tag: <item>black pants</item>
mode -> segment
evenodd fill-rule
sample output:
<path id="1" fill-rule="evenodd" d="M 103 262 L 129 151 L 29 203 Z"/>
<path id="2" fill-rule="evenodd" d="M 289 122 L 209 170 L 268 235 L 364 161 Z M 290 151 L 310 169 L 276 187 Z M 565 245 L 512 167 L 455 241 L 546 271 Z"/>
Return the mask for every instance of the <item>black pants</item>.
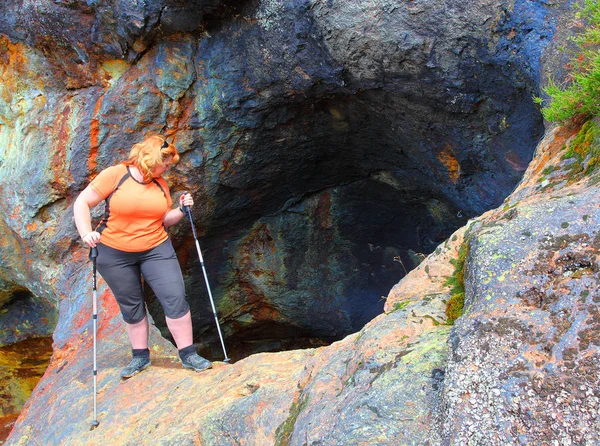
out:
<path id="1" fill-rule="evenodd" d="M 189 311 L 181 269 L 170 239 L 156 247 L 145 252 L 128 252 L 115 249 L 98 243 L 97 269 L 109 286 L 119 305 L 124 321 L 130 324 L 139 323 L 146 315 L 141 279 L 142 275 L 146 282 L 152 289 L 159 300 L 167 317 L 174 319 L 182 317 Z"/>

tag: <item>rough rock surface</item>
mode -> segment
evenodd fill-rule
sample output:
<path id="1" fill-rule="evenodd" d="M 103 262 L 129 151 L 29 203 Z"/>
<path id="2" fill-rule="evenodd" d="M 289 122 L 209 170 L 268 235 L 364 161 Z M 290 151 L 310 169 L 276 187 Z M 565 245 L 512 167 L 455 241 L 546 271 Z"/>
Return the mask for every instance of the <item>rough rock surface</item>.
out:
<path id="1" fill-rule="evenodd" d="M 96 444 L 108 438 L 118 443 L 249 444 L 507 444 L 598 443 L 597 362 L 598 230 L 597 179 L 572 177 L 561 157 L 576 128 L 548 132 L 523 182 L 503 206 L 471 221 L 449 238 L 454 229 L 503 200 L 524 172 L 543 125 L 530 97 L 538 92 L 542 57 L 565 5 L 545 1 L 395 2 L 386 1 L 194 2 L 193 12 L 178 2 L 140 2 L 11 0 L 0 5 L 0 239 L 0 303 L 6 310 L 1 318 L 21 315 L 35 322 L 24 337 L 45 335 L 58 311 L 51 364 L 16 423 L 8 444 Z M 124 383 L 117 376 L 128 355 L 127 340 L 113 299 L 100 281 L 99 428 L 90 432 L 92 398 L 90 297 L 91 270 L 76 236 L 69 207 L 74 197 L 99 170 L 117 161 L 147 129 L 168 132 L 182 151 L 182 161 L 169 176 L 175 193 L 190 189 L 202 205 L 194 209 L 226 337 L 247 351 L 342 338 L 328 347 L 257 355 L 197 375 L 179 369 L 172 346 L 152 327 L 153 367 Z M 185 222 L 173 233 L 194 305 L 195 325 L 210 358 L 219 358 L 198 264 Z M 446 326 L 444 312 L 459 251 L 466 245 L 470 251 L 465 265 L 466 313 L 454 326 Z M 380 298 L 404 274 L 403 265 L 449 239 L 398 284 L 385 300 L 385 313 L 374 318 L 384 304 Z M 18 339 L 13 332 L 2 332 L 3 343 Z"/>
<path id="2" fill-rule="evenodd" d="M 71 284 L 70 274 L 83 263 L 69 208 L 75 196 L 99 170 L 118 161 L 147 130 L 169 133 L 184 155 L 169 177 L 175 194 L 190 189 L 200 204 L 194 210 L 225 334 L 235 344 L 251 339 L 279 349 L 297 341 L 334 340 L 356 331 L 382 310 L 381 299 L 396 281 L 468 219 L 502 202 L 521 176 L 543 131 L 541 117 L 530 98 L 538 92 L 542 54 L 554 34 L 563 5 L 539 1 L 445 1 L 396 2 L 373 0 L 365 2 L 308 0 L 227 2 L 11 0 L 0 5 L 0 69 L 4 81 L 0 87 L 0 182 L 1 208 L 0 237 L 8 248 L 0 257 L 2 279 L 8 287 L 23 287 L 38 299 L 53 303 L 85 294 Z M 198 341 L 214 345 L 215 333 L 189 227 L 184 223 L 172 232 L 186 275 Z M 151 304 L 151 310 L 160 326 L 162 314 Z M 68 326 L 68 314 L 58 327 Z"/>
<path id="3" fill-rule="evenodd" d="M 124 331 L 111 317 L 117 309 L 109 307 L 103 312 L 100 333 L 104 344 L 99 361 L 99 427 L 91 433 L 91 389 L 89 324 L 83 324 L 65 347 L 56 350 L 50 366 L 16 424 L 7 444 L 27 444 L 34 438 L 44 444 L 94 444 L 108 437 L 119 443 L 246 444 L 355 444 L 433 444 L 595 444 L 600 441 L 598 411 L 599 385 L 597 320 L 600 291 L 600 210 L 597 201 L 600 172 L 575 178 L 568 166 L 574 159 L 561 159 L 578 129 L 560 128 L 549 131 L 519 188 L 498 208 L 470 221 L 394 287 L 386 300 L 386 312 L 368 323 L 361 331 L 327 347 L 254 355 L 231 365 L 216 362 L 213 369 L 197 375 L 178 368 L 171 351 L 162 349 L 160 337 L 154 338 L 153 356 L 157 365 L 124 383 L 118 379 L 119 364 L 126 361 Z M 465 263 L 466 311 L 454 326 L 446 325 L 444 311 L 451 292 L 447 279 L 454 274 L 461 245 L 470 247 Z M 102 303 L 108 305 L 107 292 L 102 292 Z M 549 165 L 556 167 L 551 174 L 544 173 Z M 550 174 L 552 183 L 543 183 Z"/>
<path id="4" fill-rule="evenodd" d="M 450 339 L 450 354 L 445 376 L 444 436 L 447 441 L 458 444 L 463 442 L 517 444 L 596 444 L 600 441 L 599 397 L 600 371 L 598 365 L 599 345 L 598 314 L 600 299 L 600 209 L 598 202 L 600 171 L 587 177 L 573 178 L 573 159 L 564 160 L 564 143 L 569 144 L 570 128 L 549 133 L 542 145 L 548 148 L 517 191 L 505 202 L 505 206 L 480 218 L 468 228 L 469 254 L 466 270 L 466 314 L 456 324 Z"/>

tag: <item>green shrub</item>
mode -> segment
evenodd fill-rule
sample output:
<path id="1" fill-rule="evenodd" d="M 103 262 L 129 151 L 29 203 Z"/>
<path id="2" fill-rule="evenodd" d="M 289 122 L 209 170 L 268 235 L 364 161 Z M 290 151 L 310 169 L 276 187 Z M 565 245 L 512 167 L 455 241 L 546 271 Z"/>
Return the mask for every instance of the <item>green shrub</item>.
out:
<path id="1" fill-rule="evenodd" d="M 572 118 L 578 118 L 589 119 L 600 115 L 600 0 L 586 0 L 577 15 L 586 22 L 586 26 L 582 33 L 572 38 L 577 48 L 577 55 L 573 57 L 569 65 L 569 77 L 564 84 L 557 84 L 554 80 L 550 80 L 548 87 L 543 90 L 549 97 L 549 104 L 542 109 L 542 113 L 545 119 L 549 121 L 563 123 Z M 533 98 L 537 103 L 542 104 L 542 98 Z"/>

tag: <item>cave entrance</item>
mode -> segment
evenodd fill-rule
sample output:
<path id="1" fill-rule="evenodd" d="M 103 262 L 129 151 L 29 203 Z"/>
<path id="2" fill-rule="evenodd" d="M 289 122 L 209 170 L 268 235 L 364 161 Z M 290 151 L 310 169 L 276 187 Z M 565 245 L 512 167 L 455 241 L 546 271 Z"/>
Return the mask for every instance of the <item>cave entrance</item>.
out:
<path id="1" fill-rule="evenodd" d="M 0 443 L 7 438 L 23 406 L 48 367 L 52 353 L 52 334 L 57 322 L 58 312 L 51 304 L 36 296 L 27 288 L 0 280 L 0 380 L 3 390 L 0 394 Z"/>
<path id="2" fill-rule="evenodd" d="M 33 391 L 38 382 L 44 374 L 49 364 L 53 350 L 52 346 L 53 340 L 51 336 L 45 336 L 25 339 L 0 347 L 0 381 L 4 390 L 0 395 L 0 443 L 7 438 L 23 406 Z"/>
<path id="3" fill-rule="evenodd" d="M 202 209 L 196 208 L 195 221 L 202 225 L 200 237 L 205 263 L 227 346 L 247 354 L 331 343 L 357 331 L 383 311 L 384 300 L 391 288 L 457 229 L 473 217 L 501 204 L 520 180 L 544 131 L 542 118 L 526 89 L 512 88 L 502 73 L 489 71 L 490 76 L 502 79 L 503 95 L 492 98 L 493 92 L 480 92 L 459 108 L 448 98 L 413 98 L 414 93 L 377 88 L 350 95 L 320 95 L 295 98 L 264 112 L 262 127 L 239 132 L 230 149 L 224 150 L 193 173 L 199 178 L 212 178 L 211 194 L 204 197 L 213 208 L 208 221 Z M 200 346 L 211 345 L 215 353 L 207 356 L 218 359 L 222 354 L 199 262 L 187 226 L 181 224 L 172 237 L 183 267 L 194 322 L 195 340 Z M 151 311 L 165 335 L 158 308 Z M 429 94 L 447 94 L 432 86 Z M 183 155 L 194 157 L 193 150 Z"/>

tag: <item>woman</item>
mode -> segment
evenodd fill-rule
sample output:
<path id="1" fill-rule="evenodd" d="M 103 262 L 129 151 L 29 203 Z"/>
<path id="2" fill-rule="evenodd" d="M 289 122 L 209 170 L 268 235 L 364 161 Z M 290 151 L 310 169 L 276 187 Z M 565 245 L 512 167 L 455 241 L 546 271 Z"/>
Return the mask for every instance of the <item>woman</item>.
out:
<path id="1" fill-rule="evenodd" d="M 165 228 L 178 223 L 184 215 L 182 206 L 193 206 L 192 196 L 186 193 L 180 197 L 179 207 L 173 209 L 168 185 L 161 175 L 173 164 L 178 162 L 179 156 L 175 147 L 159 135 L 153 135 L 134 145 L 126 161 L 103 170 L 80 194 L 74 204 L 75 223 L 82 239 L 87 245 L 98 249 L 97 268 L 117 299 L 132 347 L 132 360 L 121 372 L 121 378 L 129 378 L 150 366 L 148 343 L 149 325 L 144 302 L 141 278 L 152 288 L 164 309 L 167 325 L 175 341 L 183 367 L 199 371 L 211 368 L 211 363 L 197 354 L 193 343 L 192 326 L 189 306 L 186 300 L 183 278 L 177 258 Z M 105 214 L 97 228 L 92 230 L 90 210 L 102 201 L 106 201 Z"/>

